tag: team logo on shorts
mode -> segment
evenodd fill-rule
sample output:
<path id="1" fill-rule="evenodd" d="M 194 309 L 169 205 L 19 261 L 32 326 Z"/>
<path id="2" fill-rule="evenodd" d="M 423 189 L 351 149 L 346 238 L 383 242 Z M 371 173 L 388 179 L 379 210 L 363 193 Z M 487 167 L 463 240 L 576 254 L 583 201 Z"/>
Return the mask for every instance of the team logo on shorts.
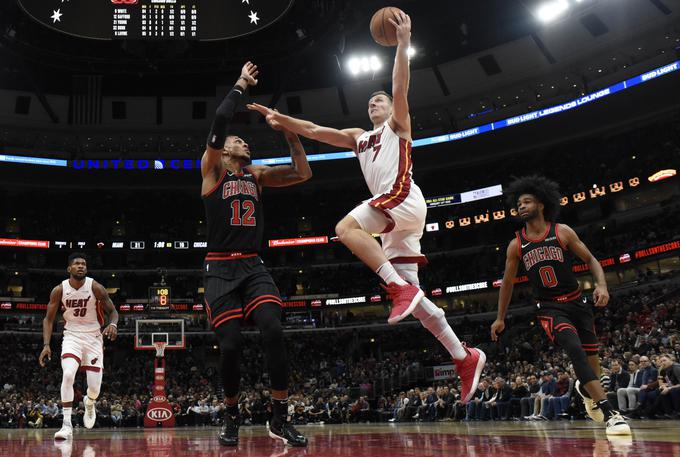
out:
<path id="1" fill-rule="evenodd" d="M 98 359 L 99 358 L 96 358 L 92 359 L 90 363 L 91 365 L 95 365 L 97 363 Z"/>

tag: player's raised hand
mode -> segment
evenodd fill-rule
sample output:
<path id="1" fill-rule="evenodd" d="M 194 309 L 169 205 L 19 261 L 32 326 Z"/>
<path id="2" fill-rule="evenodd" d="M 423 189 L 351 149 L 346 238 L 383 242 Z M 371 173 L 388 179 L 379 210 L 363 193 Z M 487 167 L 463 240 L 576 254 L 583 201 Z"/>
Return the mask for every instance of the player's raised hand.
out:
<path id="1" fill-rule="evenodd" d="M 388 21 L 394 25 L 396 30 L 397 41 L 399 45 L 404 45 L 408 46 L 410 44 L 411 32 L 411 21 L 410 16 L 403 12 L 398 13 L 400 14 L 395 14 L 396 21 L 392 18 L 388 18 Z"/>
<path id="2" fill-rule="evenodd" d="M 103 332 L 103 336 L 107 338 L 112 341 L 116 339 L 117 337 L 117 327 L 114 325 L 111 325 L 111 324 L 107 326 Z"/>
<path id="3" fill-rule="evenodd" d="M 240 77 L 242 79 L 250 86 L 254 86 L 258 84 L 257 76 L 259 75 L 259 71 L 257 65 L 256 65 L 249 61 L 243 66 Z"/>
<path id="4" fill-rule="evenodd" d="M 593 296 L 595 303 L 595 307 L 603 307 L 607 306 L 610 297 L 606 286 L 602 286 L 598 285 L 595 289 Z"/>
<path id="5" fill-rule="evenodd" d="M 278 115 L 278 110 L 274 109 L 272 114 L 266 115 L 265 119 L 267 123 L 273 130 L 280 131 L 285 131 L 285 130 L 281 124 L 275 119 L 277 113 Z"/>
<path id="6" fill-rule="evenodd" d="M 266 118 L 269 116 L 273 116 L 278 113 L 274 110 L 263 105 L 257 103 L 253 103 L 251 104 L 247 104 L 247 108 L 250 110 L 255 111 L 259 113 Z"/>
<path id="7" fill-rule="evenodd" d="M 493 323 L 491 327 L 491 338 L 493 342 L 498 341 L 499 337 L 499 334 L 504 331 L 505 327 L 505 324 L 503 320 L 496 319 Z"/>
<path id="8" fill-rule="evenodd" d="M 46 358 L 51 361 L 51 349 L 49 345 L 45 345 L 42 350 L 39 356 L 39 363 L 41 367 L 45 367 L 45 358 Z"/>

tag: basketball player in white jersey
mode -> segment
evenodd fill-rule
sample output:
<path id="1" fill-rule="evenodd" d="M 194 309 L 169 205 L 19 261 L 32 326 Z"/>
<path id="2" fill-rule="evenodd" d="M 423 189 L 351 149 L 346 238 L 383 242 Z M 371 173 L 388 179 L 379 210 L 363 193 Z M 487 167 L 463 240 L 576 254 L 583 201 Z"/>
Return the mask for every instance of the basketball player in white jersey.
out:
<path id="1" fill-rule="evenodd" d="M 95 403 L 100 391 L 103 373 L 103 337 L 115 340 L 117 333 L 118 314 L 105 288 L 87 275 L 87 264 L 84 254 L 74 253 L 69 256 L 67 271 L 70 277 L 52 289 L 46 315 L 43 321 L 43 337 L 44 345 L 39 358 L 40 365 L 44 367 L 46 358 L 51 359 L 50 342 L 58 309 L 62 309 L 65 322 L 61 359 L 63 374 L 61 389 L 61 398 L 63 410 L 63 426 L 54 436 L 55 440 L 72 438 L 73 430 L 71 419 L 74 395 L 73 386 L 76 374 L 79 369 L 86 371 L 87 381 L 87 394 L 84 401 L 85 407 L 84 424 L 86 428 L 93 428 L 96 418 Z M 104 325 L 104 312 L 108 315 L 109 323 L 103 331 L 101 329 Z"/>
<path id="2" fill-rule="evenodd" d="M 356 128 L 340 130 L 321 126 L 281 114 L 274 110 L 258 104 L 250 104 L 248 108 L 259 112 L 270 122 L 277 122 L 284 128 L 299 135 L 336 146 L 353 150 L 358 158 L 368 187 L 374 197 L 359 205 L 337 224 L 336 233 L 340 241 L 382 278 L 387 285 L 386 289 L 393 300 L 389 323 L 394 324 L 412 314 L 444 345 L 454 360 L 461 380 L 461 399 L 465 404 L 475 391 L 486 360 L 485 353 L 475 348 L 468 348 L 461 343 L 447 322 L 443 311 L 424 296 L 424 292 L 419 288 L 418 267 L 428 262 L 421 252 L 420 240 L 422 236 L 426 217 L 426 204 L 420 189 L 413 181 L 411 155 L 412 138 L 408 99 L 410 72 L 407 52 L 410 45 L 411 21 L 409 16 L 402 13 L 392 23 L 396 27 L 398 43 L 392 78 L 393 98 L 385 92 L 377 92 L 371 95 L 368 104 L 368 114 L 373 125 L 371 132 Z M 381 233 L 382 246 L 372 237 L 371 233 Z"/>

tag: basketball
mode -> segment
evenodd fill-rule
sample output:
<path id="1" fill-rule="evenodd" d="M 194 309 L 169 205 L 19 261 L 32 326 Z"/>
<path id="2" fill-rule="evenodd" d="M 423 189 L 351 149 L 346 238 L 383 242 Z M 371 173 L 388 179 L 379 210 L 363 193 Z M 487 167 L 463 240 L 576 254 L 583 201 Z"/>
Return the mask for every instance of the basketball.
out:
<path id="1" fill-rule="evenodd" d="M 399 8 L 393 7 L 384 7 L 376 12 L 373 16 L 370 22 L 370 28 L 371 34 L 376 43 L 382 46 L 397 46 L 396 27 L 387 19 L 391 18 L 396 21 L 396 15 L 402 12 Z"/>

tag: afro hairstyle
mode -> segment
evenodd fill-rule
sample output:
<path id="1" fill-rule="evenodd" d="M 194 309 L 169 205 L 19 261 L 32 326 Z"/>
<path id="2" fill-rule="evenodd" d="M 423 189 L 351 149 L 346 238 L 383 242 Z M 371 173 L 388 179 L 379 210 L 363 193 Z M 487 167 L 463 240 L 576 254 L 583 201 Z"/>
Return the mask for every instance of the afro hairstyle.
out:
<path id="1" fill-rule="evenodd" d="M 544 205 L 544 218 L 549 221 L 555 222 L 560 210 L 560 206 L 561 194 L 557 183 L 539 175 L 532 175 L 518 178 L 509 185 L 505 192 L 508 204 L 515 209 L 518 200 L 521 195 L 529 194 L 534 196 L 538 201 Z"/>

